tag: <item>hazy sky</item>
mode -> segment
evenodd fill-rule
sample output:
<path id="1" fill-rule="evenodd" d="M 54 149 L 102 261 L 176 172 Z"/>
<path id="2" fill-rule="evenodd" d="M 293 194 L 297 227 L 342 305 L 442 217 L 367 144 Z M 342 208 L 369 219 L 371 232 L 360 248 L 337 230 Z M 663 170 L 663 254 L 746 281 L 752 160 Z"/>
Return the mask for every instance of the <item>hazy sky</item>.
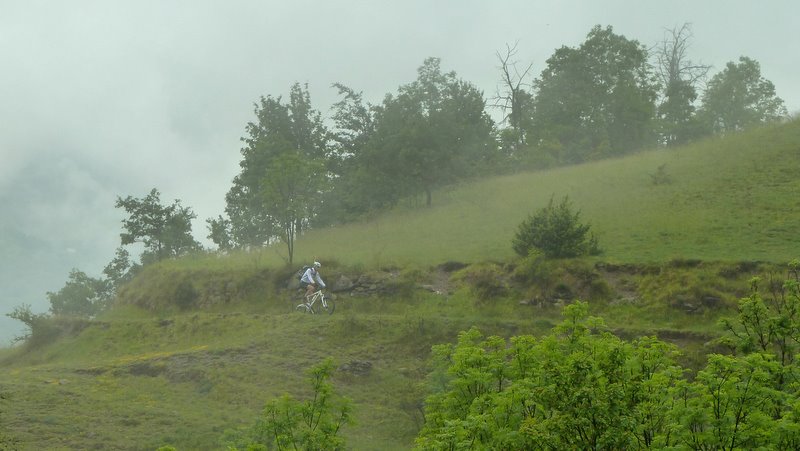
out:
<path id="1" fill-rule="evenodd" d="M 442 58 L 442 65 L 492 95 L 498 83 L 496 51 L 517 40 L 520 62 L 532 62 L 537 75 L 557 46 L 579 46 L 593 25 L 613 25 L 615 32 L 651 47 L 663 38 L 664 29 L 690 22 L 695 34 L 689 57 L 713 66 L 712 75 L 744 54 L 760 62 L 763 76 L 772 81 L 791 112 L 800 111 L 800 61 L 794 53 L 799 41 L 796 26 L 800 5 L 796 0 L 749 1 L 601 1 L 468 1 L 238 1 L 29 1 L 0 0 L 0 234 L 21 233 L 28 239 L 50 247 L 51 273 L 42 274 L 40 287 L 0 286 L 0 314 L 25 301 L 44 311 L 47 307 L 43 293 L 61 288 L 71 267 L 77 267 L 96 277 L 111 258 L 118 243 L 122 214 L 113 207 L 116 196 L 142 197 L 157 186 L 165 204 L 177 198 L 196 212 L 195 237 L 205 241 L 205 219 L 224 213 L 224 196 L 238 170 L 240 142 L 246 123 L 253 118 L 253 104 L 261 95 L 286 96 L 292 82 L 308 83 L 314 106 L 326 115 L 337 98 L 331 83 L 340 82 L 362 92 L 374 103 L 416 77 L 416 69 L 428 55 Z M 26 265 L 6 264 L 4 281 L 28 284 L 32 274 L 17 278 L 12 270 Z M 26 298 L 30 292 L 42 294 L 35 299 Z"/>

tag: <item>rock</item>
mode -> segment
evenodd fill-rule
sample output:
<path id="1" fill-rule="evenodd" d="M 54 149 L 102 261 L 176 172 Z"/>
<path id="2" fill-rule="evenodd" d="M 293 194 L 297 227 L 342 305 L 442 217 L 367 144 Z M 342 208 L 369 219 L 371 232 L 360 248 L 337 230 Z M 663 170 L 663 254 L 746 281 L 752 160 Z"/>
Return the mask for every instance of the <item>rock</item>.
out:
<path id="1" fill-rule="evenodd" d="M 443 294 L 443 292 L 436 287 L 432 285 L 426 284 L 421 284 L 423 285 L 418 285 L 419 288 L 436 294 Z"/>
<path id="2" fill-rule="evenodd" d="M 299 279 L 300 278 L 293 275 L 293 276 L 288 279 L 286 283 L 286 288 L 290 290 L 295 290 L 299 288 L 300 288 L 301 284 Z"/>
<path id="3" fill-rule="evenodd" d="M 355 285 L 353 281 L 345 275 L 341 275 L 334 283 L 331 288 L 331 291 L 335 292 L 339 292 L 352 290 Z"/>
<path id="4" fill-rule="evenodd" d="M 339 367 L 339 370 L 350 373 L 360 375 L 366 375 L 371 371 L 372 367 L 372 363 L 369 361 L 354 360 Z"/>
<path id="5" fill-rule="evenodd" d="M 468 266 L 467 264 L 459 262 L 451 261 L 438 265 L 437 269 L 449 273 L 460 270 Z"/>
<path id="6" fill-rule="evenodd" d="M 142 362 L 138 363 L 135 363 L 129 366 L 128 371 L 131 375 L 138 376 L 146 376 L 155 377 L 161 374 L 165 371 L 165 367 L 162 365 L 154 365 L 147 362 Z"/>
<path id="7" fill-rule="evenodd" d="M 716 308 L 720 307 L 722 303 L 722 299 L 720 297 L 714 296 L 705 296 L 702 301 L 703 305 L 707 308 L 715 309 Z"/>

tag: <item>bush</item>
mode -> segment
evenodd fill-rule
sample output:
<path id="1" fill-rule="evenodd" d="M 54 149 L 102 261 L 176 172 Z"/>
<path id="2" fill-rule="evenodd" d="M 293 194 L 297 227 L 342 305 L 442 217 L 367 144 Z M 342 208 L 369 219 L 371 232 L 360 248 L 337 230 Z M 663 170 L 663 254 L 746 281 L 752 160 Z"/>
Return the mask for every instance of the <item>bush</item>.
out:
<path id="1" fill-rule="evenodd" d="M 26 346 L 30 349 L 36 348 L 51 343 L 62 336 L 73 336 L 77 334 L 90 324 L 90 320 L 78 316 L 60 315 L 51 316 L 45 313 L 37 314 L 32 311 L 30 305 L 22 304 L 6 315 L 21 322 L 27 327 L 27 331 L 22 335 L 14 338 L 14 342 L 24 342 Z"/>
<path id="2" fill-rule="evenodd" d="M 667 173 L 666 168 L 666 164 L 661 164 L 658 168 L 656 172 L 652 174 L 649 174 L 651 178 L 653 185 L 671 184 L 672 180 L 671 176 Z"/>
<path id="3" fill-rule="evenodd" d="M 351 423 L 351 403 L 349 399 L 338 396 L 329 380 L 335 368 L 332 359 L 328 358 L 317 366 L 313 367 L 309 373 L 309 381 L 312 387 L 312 397 L 304 401 L 296 400 L 287 394 L 279 398 L 269 401 L 252 429 L 241 433 L 234 431 L 227 431 L 223 439 L 227 449 L 236 450 L 240 448 L 244 450 L 289 449 L 318 449 L 333 450 L 346 448 L 346 442 L 341 433 L 341 428 Z"/>
<path id="4" fill-rule="evenodd" d="M 50 311 L 56 315 L 64 315 L 93 316 L 101 311 L 109 300 L 109 291 L 111 287 L 108 281 L 91 277 L 79 270 L 75 269 L 70 271 L 68 282 L 57 292 L 46 292 L 51 305 Z"/>
<path id="5" fill-rule="evenodd" d="M 506 275 L 505 269 L 498 265 L 494 264 L 480 264 L 468 267 L 460 272 L 458 278 L 466 283 L 469 287 L 472 293 L 477 297 L 478 301 L 483 302 L 506 295 L 507 289 L 507 285 L 505 281 Z"/>
<path id="6" fill-rule="evenodd" d="M 176 287 L 174 297 L 176 305 L 181 309 L 186 310 L 195 307 L 196 302 L 199 297 L 199 294 L 190 280 L 182 280 Z"/>
<path id="7" fill-rule="evenodd" d="M 524 257 L 528 255 L 533 248 L 539 250 L 548 258 L 564 258 L 575 257 L 588 254 L 595 255 L 601 253 L 596 238 L 590 233 L 590 225 L 580 223 L 580 212 L 573 212 L 569 199 L 565 196 L 559 204 L 555 205 L 552 197 L 547 205 L 521 223 L 518 231 L 512 242 L 513 248 L 517 254 Z"/>

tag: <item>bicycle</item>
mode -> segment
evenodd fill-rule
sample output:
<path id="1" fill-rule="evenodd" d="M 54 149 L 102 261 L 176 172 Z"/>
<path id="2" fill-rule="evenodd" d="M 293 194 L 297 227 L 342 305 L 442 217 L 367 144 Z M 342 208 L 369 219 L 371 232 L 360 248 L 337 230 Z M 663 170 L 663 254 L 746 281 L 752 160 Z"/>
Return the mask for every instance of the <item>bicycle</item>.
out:
<path id="1" fill-rule="evenodd" d="M 335 304 L 332 298 L 326 298 L 322 290 L 318 290 L 306 298 L 306 301 L 296 306 L 294 310 L 301 312 L 315 314 L 323 311 L 329 314 L 332 314 L 335 308 Z M 320 305 L 317 305 L 318 301 Z"/>

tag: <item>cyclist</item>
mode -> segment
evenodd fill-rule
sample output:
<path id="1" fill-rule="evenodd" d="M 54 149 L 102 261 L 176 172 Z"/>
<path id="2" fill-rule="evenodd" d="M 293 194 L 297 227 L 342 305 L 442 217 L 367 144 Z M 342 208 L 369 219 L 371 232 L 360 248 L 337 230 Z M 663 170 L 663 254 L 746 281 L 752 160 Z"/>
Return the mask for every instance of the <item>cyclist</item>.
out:
<path id="1" fill-rule="evenodd" d="M 321 288 L 325 288 L 326 286 L 319 273 L 319 269 L 321 266 L 320 262 L 315 261 L 312 266 L 307 269 L 301 277 L 301 285 L 307 289 L 305 294 L 306 300 L 316 291 L 318 284 Z"/>

